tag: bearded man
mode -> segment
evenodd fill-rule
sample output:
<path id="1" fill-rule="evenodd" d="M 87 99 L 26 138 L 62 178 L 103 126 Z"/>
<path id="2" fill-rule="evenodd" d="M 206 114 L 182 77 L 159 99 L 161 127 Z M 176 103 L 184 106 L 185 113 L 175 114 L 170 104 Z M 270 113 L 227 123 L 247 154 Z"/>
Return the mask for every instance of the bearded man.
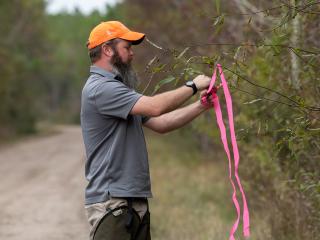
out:
<path id="1" fill-rule="evenodd" d="M 152 198 L 147 150 L 142 125 L 160 133 L 165 133 L 183 126 L 208 109 L 198 101 L 183 108 L 178 108 L 199 90 L 205 90 L 209 85 L 210 79 L 202 74 L 179 88 L 153 96 L 147 96 L 137 93 L 134 89 L 138 79 L 131 66 L 133 58 L 132 45 L 137 45 L 143 41 L 145 34 L 131 31 L 124 25 L 117 21 L 101 22 L 91 31 L 87 45 L 92 65 L 90 69 L 90 75 L 82 91 L 81 110 L 81 123 L 86 155 L 85 173 L 88 183 L 85 192 L 85 205 L 90 226 L 90 239 L 99 240 L 150 240 L 150 216 L 148 204 L 148 198 Z"/>

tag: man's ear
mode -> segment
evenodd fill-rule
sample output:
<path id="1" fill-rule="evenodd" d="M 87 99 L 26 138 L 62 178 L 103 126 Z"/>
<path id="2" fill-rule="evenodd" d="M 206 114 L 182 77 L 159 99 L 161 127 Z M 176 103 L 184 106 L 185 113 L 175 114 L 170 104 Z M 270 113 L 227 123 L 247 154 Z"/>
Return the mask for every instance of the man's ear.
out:
<path id="1" fill-rule="evenodd" d="M 114 53 L 113 49 L 109 46 L 105 44 L 105 45 L 102 46 L 102 50 L 103 54 L 104 54 L 109 57 L 111 57 L 115 54 Z"/>

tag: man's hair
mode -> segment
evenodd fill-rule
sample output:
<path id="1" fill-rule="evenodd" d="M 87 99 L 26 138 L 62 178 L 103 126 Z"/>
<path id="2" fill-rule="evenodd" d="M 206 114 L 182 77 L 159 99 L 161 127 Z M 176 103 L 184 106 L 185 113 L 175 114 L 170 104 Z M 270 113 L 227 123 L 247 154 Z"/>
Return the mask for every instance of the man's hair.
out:
<path id="1" fill-rule="evenodd" d="M 106 44 L 110 46 L 115 52 L 116 50 L 116 44 L 119 42 L 118 39 L 112 39 L 93 48 L 89 50 L 89 55 L 91 62 L 91 63 L 95 63 L 97 61 L 101 58 L 102 46 L 102 45 Z"/>

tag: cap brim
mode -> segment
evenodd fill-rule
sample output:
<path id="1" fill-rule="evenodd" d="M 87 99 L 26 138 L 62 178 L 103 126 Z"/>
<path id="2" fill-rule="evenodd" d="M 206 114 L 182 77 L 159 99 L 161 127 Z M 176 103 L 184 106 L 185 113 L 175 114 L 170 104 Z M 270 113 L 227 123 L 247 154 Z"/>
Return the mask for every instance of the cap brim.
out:
<path id="1" fill-rule="evenodd" d="M 137 32 L 133 32 L 131 31 L 129 32 L 128 32 L 120 37 L 122 39 L 132 42 L 133 45 L 137 45 L 141 43 L 144 39 L 145 38 L 145 34 Z"/>

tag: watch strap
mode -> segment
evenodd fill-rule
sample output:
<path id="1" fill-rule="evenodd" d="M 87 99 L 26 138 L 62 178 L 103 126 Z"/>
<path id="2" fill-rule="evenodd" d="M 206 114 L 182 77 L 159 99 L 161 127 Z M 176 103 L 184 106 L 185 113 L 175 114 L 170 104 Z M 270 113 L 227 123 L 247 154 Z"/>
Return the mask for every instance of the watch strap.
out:
<path id="1" fill-rule="evenodd" d="M 198 90 L 194 82 L 193 81 L 189 81 L 185 83 L 185 86 L 190 87 L 193 89 L 193 95 L 195 95 L 196 94 Z"/>

